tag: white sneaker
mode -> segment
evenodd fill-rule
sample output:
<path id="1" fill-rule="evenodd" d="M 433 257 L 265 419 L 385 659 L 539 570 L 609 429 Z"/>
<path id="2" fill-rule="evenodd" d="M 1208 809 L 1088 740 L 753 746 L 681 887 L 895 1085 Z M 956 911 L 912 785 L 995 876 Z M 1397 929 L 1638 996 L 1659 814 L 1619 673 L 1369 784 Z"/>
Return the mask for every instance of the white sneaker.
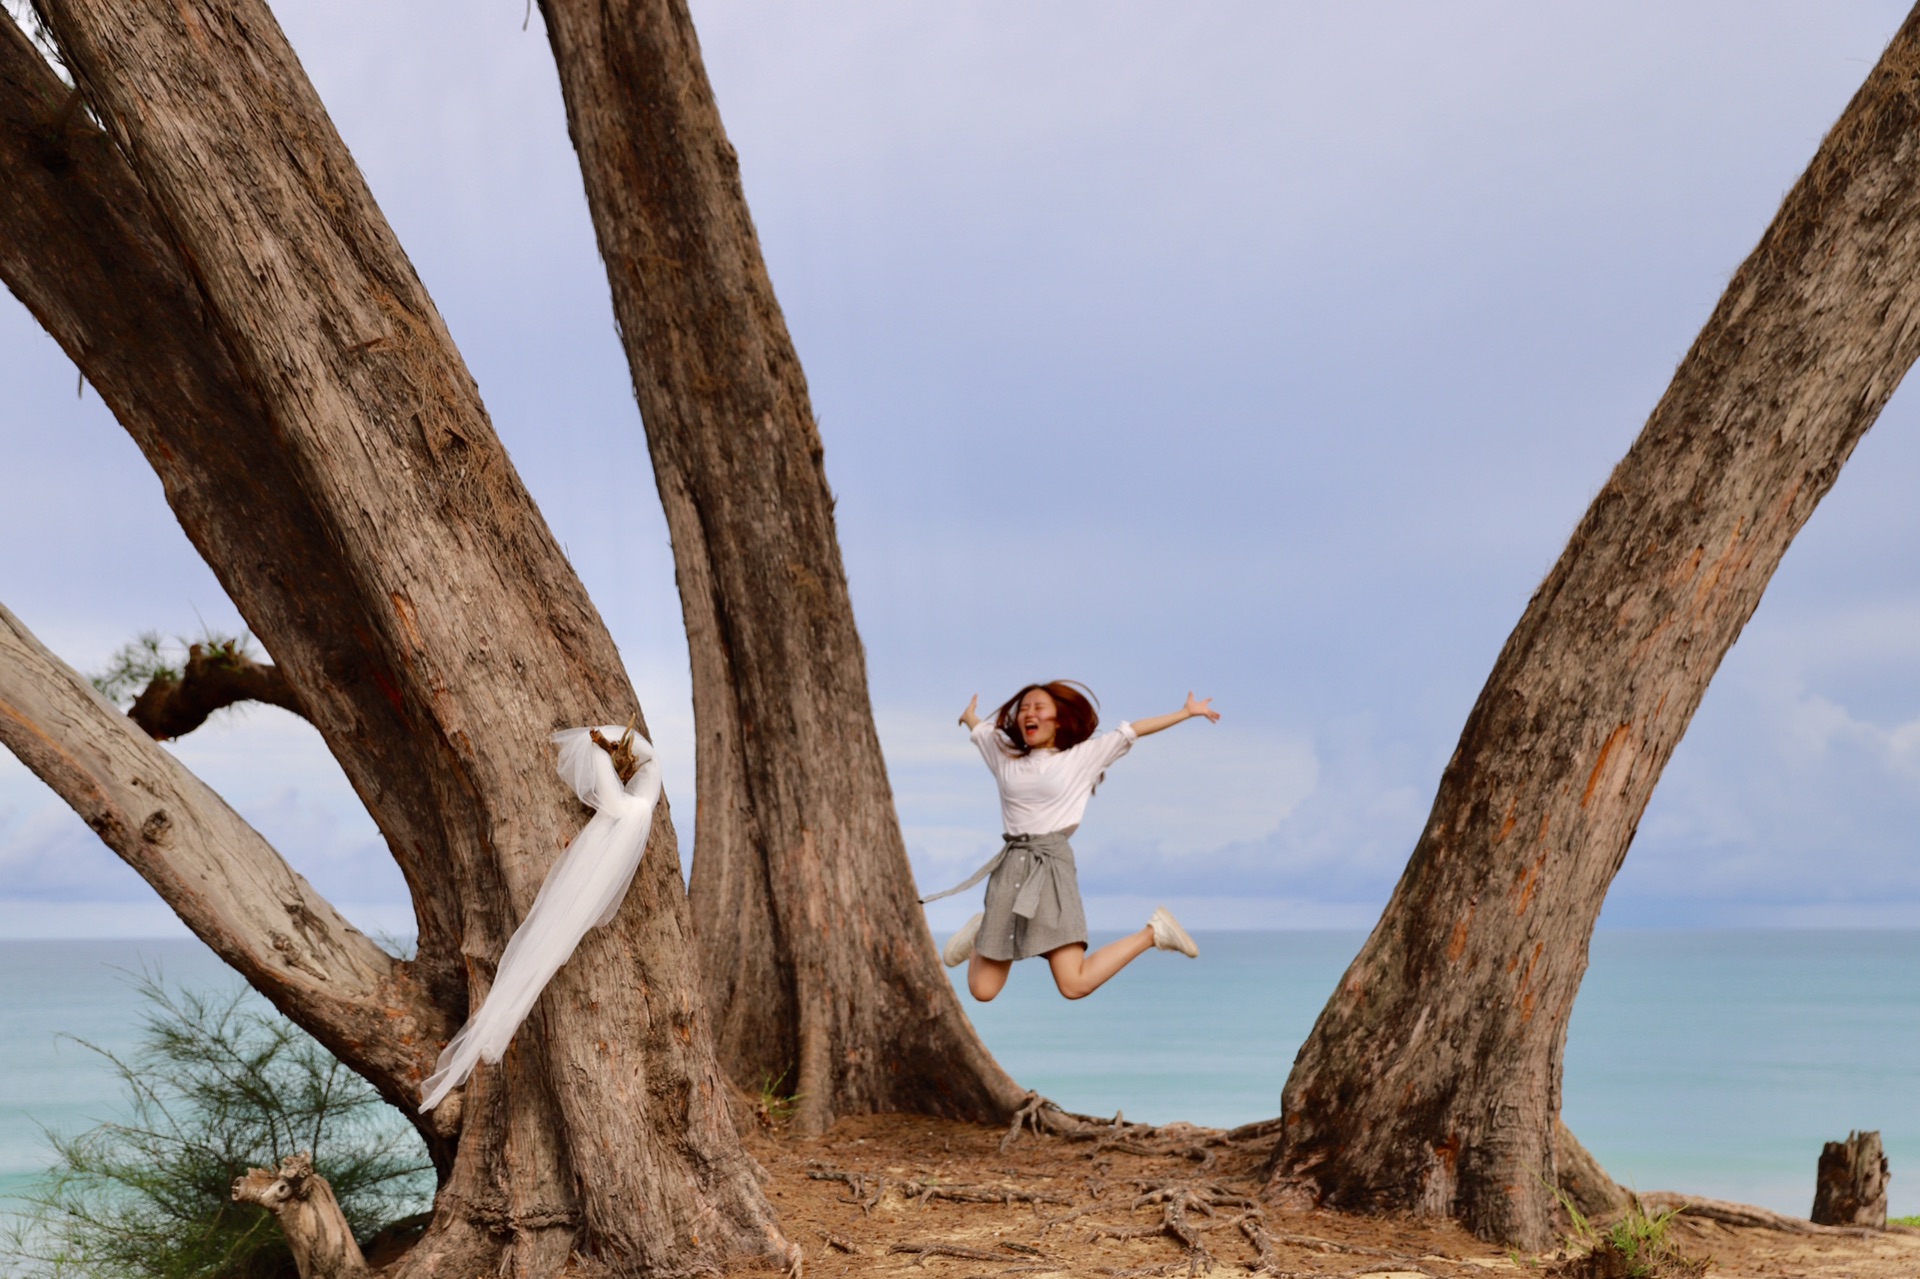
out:
<path id="1" fill-rule="evenodd" d="M 1157 907 L 1148 921 L 1153 934 L 1154 944 L 1157 949 L 1177 951 L 1191 958 L 1197 958 L 1199 953 L 1197 945 L 1172 914 L 1163 907 Z"/>
<path id="2" fill-rule="evenodd" d="M 946 966 L 955 967 L 967 962 L 974 953 L 976 939 L 983 921 L 984 913 L 980 912 L 971 917 L 964 925 L 949 938 L 942 952 L 942 959 Z"/>

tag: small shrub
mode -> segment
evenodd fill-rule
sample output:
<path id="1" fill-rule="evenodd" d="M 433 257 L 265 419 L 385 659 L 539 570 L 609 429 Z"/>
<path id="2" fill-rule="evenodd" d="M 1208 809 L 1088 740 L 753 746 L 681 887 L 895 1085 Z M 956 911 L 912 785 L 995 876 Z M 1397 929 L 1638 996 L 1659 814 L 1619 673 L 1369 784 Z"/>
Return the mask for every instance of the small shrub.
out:
<path id="1" fill-rule="evenodd" d="M 57 1161 L 40 1187 L 25 1197 L 26 1211 L 0 1237 L 0 1258 L 16 1265 L 19 1275 L 61 1279 L 261 1279 L 295 1273 L 284 1237 L 266 1210 L 231 1202 L 230 1187 L 250 1166 L 275 1166 L 282 1157 L 307 1149 L 332 1187 L 356 1236 L 365 1241 L 385 1223 L 429 1204 L 434 1183 L 417 1134 L 363 1081 L 297 1028 L 242 991 L 216 996 L 169 991 L 147 976 L 137 985 L 150 1007 L 138 1048 L 125 1059 L 79 1040 L 112 1063 L 124 1090 L 126 1118 L 74 1136 L 48 1133 Z"/>
<path id="2" fill-rule="evenodd" d="M 1554 1190 L 1573 1227 L 1566 1244 L 1575 1255 L 1548 1272 L 1557 1279 L 1693 1279 L 1706 1273 L 1712 1260 L 1687 1256 L 1671 1233 L 1671 1227 L 1681 1208 L 1648 1214 L 1635 1195 L 1625 1215 L 1602 1230 L 1589 1220 L 1563 1191 Z"/>
<path id="3" fill-rule="evenodd" d="M 755 1105 L 755 1116 L 763 1127 L 773 1128 L 784 1124 L 791 1119 L 801 1098 L 799 1094 L 783 1094 L 780 1090 L 787 1077 L 788 1071 L 783 1071 L 779 1076 L 763 1075 Z"/>

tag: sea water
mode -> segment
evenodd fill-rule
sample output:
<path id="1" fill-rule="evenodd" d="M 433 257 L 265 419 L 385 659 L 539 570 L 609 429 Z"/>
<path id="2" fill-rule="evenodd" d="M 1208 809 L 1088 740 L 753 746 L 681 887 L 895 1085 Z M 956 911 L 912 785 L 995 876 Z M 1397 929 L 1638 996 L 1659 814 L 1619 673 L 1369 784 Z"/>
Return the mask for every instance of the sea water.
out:
<path id="1" fill-rule="evenodd" d="M 1568 1033 L 1564 1111 L 1568 1124 L 1616 1178 L 1645 1190 L 1675 1189 L 1806 1214 L 1820 1145 L 1857 1129 L 1880 1129 L 1892 1165 L 1891 1204 L 1896 1216 L 1920 1209 L 1920 932 L 1713 931 L 1673 932 L 1601 931 Z M 1092 998 L 1069 1003 L 1056 994 L 1043 963 L 1017 965 L 1005 993 L 990 1005 L 961 999 L 989 1047 L 1014 1077 L 1072 1110 L 1149 1122 L 1182 1120 L 1224 1127 L 1274 1116 L 1291 1059 L 1363 937 L 1345 932 L 1199 933 L 1200 961 L 1151 952 Z M 232 986 L 232 974 L 198 942 L 0 942 L 0 1195 L 19 1191 L 51 1161 L 42 1129 L 77 1131 L 115 1114 L 121 1100 L 111 1066 L 75 1040 L 120 1053 L 134 1046 L 145 1009 L 127 974 L 155 970 L 170 983 L 205 990 Z"/>

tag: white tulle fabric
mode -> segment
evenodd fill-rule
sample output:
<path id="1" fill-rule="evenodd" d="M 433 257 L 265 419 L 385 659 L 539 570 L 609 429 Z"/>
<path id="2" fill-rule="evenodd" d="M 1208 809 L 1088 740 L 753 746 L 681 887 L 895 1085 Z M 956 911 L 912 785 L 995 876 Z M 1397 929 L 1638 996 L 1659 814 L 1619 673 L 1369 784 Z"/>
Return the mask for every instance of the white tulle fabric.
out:
<path id="1" fill-rule="evenodd" d="M 640 767 L 623 787 L 607 752 L 593 743 L 586 727 L 555 732 L 552 740 L 559 745 L 558 772 L 596 814 L 555 861 L 531 908 L 505 947 L 489 995 L 438 1057 L 435 1072 L 423 1082 L 420 1110 L 424 1115 L 467 1079 L 478 1061 L 497 1063 L 552 975 L 568 959 L 588 930 L 612 920 L 639 864 L 662 787 L 659 764 L 651 746 L 636 734 L 631 745 Z M 626 731 L 622 726 L 603 726 L 599 732 L 615 741 Z"/>

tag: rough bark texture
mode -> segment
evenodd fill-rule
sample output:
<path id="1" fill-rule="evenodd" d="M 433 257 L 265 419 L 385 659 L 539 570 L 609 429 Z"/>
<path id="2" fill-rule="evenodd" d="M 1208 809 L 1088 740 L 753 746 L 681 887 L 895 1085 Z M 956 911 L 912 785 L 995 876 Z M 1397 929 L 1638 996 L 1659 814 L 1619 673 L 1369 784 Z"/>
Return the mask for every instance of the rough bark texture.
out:
<path id="1" fill-rule="evenodd" d="M 369 1268 L 327 1180 L 314 1172 L 309 1152 L 304 1152 L 285 1158 L 275 1169 L 252 1169 L 234 1183 L 230 1196 L 236 1202 L 257 1204 L 273 1213 L 289 1243 L 300 1279 L 363 1279 Z"/>
<path id="2" fill-rule="evenodd" d="M 435 993 L 454 1023 L 485 990 L 497 954 L 584 813 L 553 772 L 547 732 L 564 725 L 625 720 L 636 705 L 610 637 L 507 461 L 450 338 L 268 11 L 255 2 L 47 0 L 48 25 L 150 201 L 102 210 L 101 186 L 76 187 L 42 165 L 6 216 L 51 224 L 58 250 L 89 260 L 77 285 L 10 263 L 8 277 L 101 389 L 116 375 L 144 448 L 176 460 L 168 495 L 372 810 L 412 885 L 425 948 L 438 947 Z M 431 1227 L 399 1272 L 552 1274 L 577 1251 L 617 1268 L 672 1275 L 715 1267 L 731 1255 L 787 1252 L 734 1133 L 706 1027 L 672 828 L 663 807 L 646 860 L 616 921 L 591 933 L 556 977 L 500 1067 L 482 1067 L 441 1123 L 458 1145 Z M 122 325 L 192 323 L 192 312 L 143 310 L 98 261 L 123 251 L 162 283 L 187 281 L 182 306 L 199 297 L 200 342 L 223 345 L 229 378 L 202 381 L 207 361 L 177 350 L 138 330 L 122 345 Z M 174 378 L 180 399 L 236 414 L 189 422 L 157 420 L 143 377 Z M 292 556 L 236 527 L 248 505 L 286 527 Z M 265 471 L 236 476 L 221 451 L 255 448 Z M 86 176 L 110 183 L 120 171 L 105 158 Z"/>
<path id="3" fill-rule="evenodd" d="M 1851 1132 L 1844 1142 L 1826 1142 L 1818 1161 L 1816 1190 L 1809 1219 L 1817 1225 L 1860 1226 L 1883 1230 L 1887 1223 L 1887 1186 L 1889 1167 L 1879 1131 Z"/>
<path id="4" fill-rule="evenodd" d="M 46 650 L 4 606 L 0 606 L 0 741 L 68 803 L 104 841 L 146 880 L 199 938 L 392 1102 L 406 1106 L 441 1042 L 452 1032 L 446 1013 L 414 982 L 408 969 L 355 929 L 213 792 L 100 696 L 84 678 Z M 429 1144 L 444 1167 L 453 1147 L 429 1130 Z"/>
<path id="5" fill-rule="evenodd" d="M 720 1054 L 738 1083 L 799 1093 L 797 1122 L 815 1131 L 845 1112 L 908 1110 L 987 1120 L 1005 1119 L 1025 1095 L 985 1052 L 943 974 L 916 895 L 880 751 L 808 391 L 767 272 L 685 5 L 679 0 L 542 0 L 671 537 L 690 648 L 698 751 L 697 853 L 690 890 Z"/>
<path id="6" fill-rule="evenodd" d="M 170 675 L 156 676 L 136 698 L 126 715 L 157 741 L 178 738 L 201 726 L 213 713 L 242 702 L 255 701 L 276 706 L 304 717 L 304 704 L 278 669 L 222 647 L 193 644 L 178 679 Z"/>
<path id="7" fill-rule="evenodd" d="M 1546 1245 L 1565 1031 L 1597 914 L 1663 766 L 1788 546 L 1920 351 L 1920 17 L 1909 17 L 1733 281 L 1637 441 L 1596 498 L 1503 649 L 1444 773 L 1430 817 L 1387 909 L 1303 1045 L 1283 1094 L 1284 1130 L 1274 1158 L 1275 1189 L 1340 1207 L 1456 1215 L 1483 1236 L 1534 1248 Z"/>

